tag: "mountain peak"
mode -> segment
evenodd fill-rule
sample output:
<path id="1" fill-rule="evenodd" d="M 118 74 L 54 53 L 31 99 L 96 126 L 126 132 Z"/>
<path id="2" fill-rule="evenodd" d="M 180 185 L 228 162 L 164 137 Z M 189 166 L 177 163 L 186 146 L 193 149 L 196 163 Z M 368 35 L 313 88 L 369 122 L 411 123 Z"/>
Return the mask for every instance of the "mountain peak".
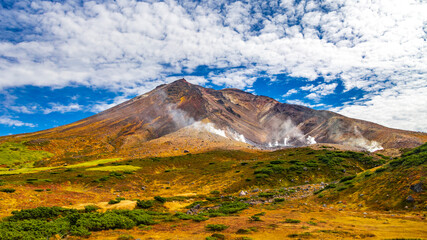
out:
<path id="1" fill-rule="evenodd" d="M 181 78 L 181 79 L 176 80 L 170 83 L 170 85 L 183 84 L 190 84 L 185 78 Z"/>

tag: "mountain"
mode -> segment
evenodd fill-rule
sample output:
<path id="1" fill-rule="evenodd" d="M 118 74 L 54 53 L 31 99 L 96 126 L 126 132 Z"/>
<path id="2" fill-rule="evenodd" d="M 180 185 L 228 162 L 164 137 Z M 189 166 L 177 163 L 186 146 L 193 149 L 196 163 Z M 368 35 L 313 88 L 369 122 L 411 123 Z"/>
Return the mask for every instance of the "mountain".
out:
<path id="1" fill-rule="evenodd" d="M 66 125 L 38 132 L 4 137 L 0 141 L 26 141 L 29 146 L 54 153 L 56 160 L 84 159 L 89 156 L 118 155 L 122 156 L 173 155 L 219 148 L 231 149 L 242 148 L 266 148 L 298 146 L 316 143 L 326 143 L 341 144 L 371 151 L 387 148 L 409 148 L 418 146 L 427 140 L 427 134 L 393 129 L 369 122 L 350 118 L 328 111 L 311 109 L 307 107 L 279 102 L 269 97 L 255 95 L 236 89 L 216 90 L 190 84 L 184 78 L 168 84 L 160 85 L 153 90 L 100 113 L 82 120 Z"/>

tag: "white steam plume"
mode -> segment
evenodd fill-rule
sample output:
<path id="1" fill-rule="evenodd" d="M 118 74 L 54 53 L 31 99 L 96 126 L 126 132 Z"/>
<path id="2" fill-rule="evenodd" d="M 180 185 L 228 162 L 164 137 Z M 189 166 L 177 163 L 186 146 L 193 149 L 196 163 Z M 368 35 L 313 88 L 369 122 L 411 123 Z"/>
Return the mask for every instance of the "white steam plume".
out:
<path id="1" fill-rule="evenodd" d="M 351 138 L 345 141 L 345 144 L 364 149 L 370 152 L 374 152 L 380 150 L 384 149 L 383 148 L 379 142 L 373 140 L 369 140 L 364 137 L 360 132 L 357 127 L 356 125 L 354 128 L 354 132 L 357 137 L 355 138 Z"/>
<path id="2" fill-rule="evenodd" d="M 274 119 L 269 120 L 269 125 L 268 127 L 270 131 L 271 135 L 270 140 L 267 145 L 269 148 L 276 147 L 282 147 L 297 146 L 315 144 L 316 142 L 314 137 L 308 135 L 308 136 L 304 135 L 300 129 L 293 123 L 291 119 L 288 118 L 287 120 L 283 121 L 277 118 L 272 118 Z"/>

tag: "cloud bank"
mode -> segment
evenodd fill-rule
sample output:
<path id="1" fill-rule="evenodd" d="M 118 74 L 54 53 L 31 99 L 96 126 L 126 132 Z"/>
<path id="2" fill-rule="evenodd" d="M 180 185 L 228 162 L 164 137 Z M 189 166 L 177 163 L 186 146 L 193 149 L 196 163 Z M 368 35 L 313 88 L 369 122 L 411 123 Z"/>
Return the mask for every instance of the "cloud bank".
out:
<path id="1" fill-rule="evenodd" d="M 376 122 L 388 126 L 414 130 L 427 131 L 426 117 L 427 61 L 427 3 L 415 0 L 361 1 L 329 0 L 325 1 L 300 0 L 268 1 L 176 1 L 170 0 L 161 2 L 124 0 L 118 1 L 75 1 L 51 2 L 37 1 L 14 1 L 9 4 L 3 3 L 0 14 L 0 90 L 28 85 L 58 88 L 76 85 L 107 89 L 128 94 L 141 94 L 160 84 L 177 79 L 174 75 L 184 76 L 192 82 L 199 84 L 211 84 L 250 89 L 259 76 L 274 80 L 276 75 L 283 74 L 306 81 L 307 99 L 319 102 L 327 95 L 335 93 L 338 80 L 345 90 L 360 89 L 366 93 L 364 98 L 345 103 L 332 109 L 346 115 Z M 209 70 L 204 76 L 198 75 L 198 69 L 202 66 Z M 309 83 L 319 78 L 323 79 L 323 83 L 316 85 Z M 103 109 L 106 105 L 101 103 L 93 108 Z M 283 94 L 294 94 L 285 90 Z"/>

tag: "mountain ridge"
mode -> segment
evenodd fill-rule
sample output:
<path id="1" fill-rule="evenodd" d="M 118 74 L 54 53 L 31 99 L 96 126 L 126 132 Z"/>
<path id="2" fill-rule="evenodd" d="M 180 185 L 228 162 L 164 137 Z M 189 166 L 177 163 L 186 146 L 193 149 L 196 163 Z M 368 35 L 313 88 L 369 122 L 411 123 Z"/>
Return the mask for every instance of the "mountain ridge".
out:
<path id="1" fill-rule="evenodd" d="M 219 147 L 231 146 L 238 141 L 245 143 L 249 149 L 250 145 L 261 148 L 300 146 L 316 143 L 327 143 L 348 145 L 371 151 L 386 148 L 409 148 L 418 146 L 427 140 L 427 134 L 389 128 L 370 122 L 351 118 L 326 110 L 316 110 L 303 106 L 283 103 L 266 96 L 260 96 L 232 88 L 216 90 L 191 84 L 183 78 L 172 83 L 160 85 L 150 91 L 97 114 L 70 124 L 38 132 L 2 137 L 0 141 L 45 141 L 45 144 L 35 144 L 40 150 L 52 151 L 60 158 L 70 155 L 127 154 L 156 139 L 169 136 L 164 142 L 170 141 L 174 145 L 173 133 L 181 129 L 192 126 L 206 132 L 210 132 L 221 136 L 225 139 L 215 141 L 223 143 L 211 145 Z M 177 145 L 172 148 L 182 150 L 182 146 Z M 185 138 L 191 142 L 191 134 Z"/>

